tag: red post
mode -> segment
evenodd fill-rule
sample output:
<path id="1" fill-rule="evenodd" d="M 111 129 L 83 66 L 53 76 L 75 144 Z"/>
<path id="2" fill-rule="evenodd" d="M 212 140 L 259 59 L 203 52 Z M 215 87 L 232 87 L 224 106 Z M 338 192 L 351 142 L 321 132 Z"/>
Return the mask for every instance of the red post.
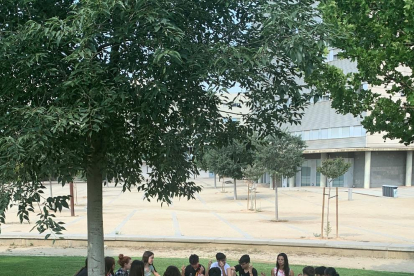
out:
<path id="1" fill-rule="evenodd" d="M 70 199 L 70 203 L 71 215 L 72 217 L 75 216 L 74 203 L 74 187 L 73 182 L 70 182 L 70 194 L 71 198 Z"/>

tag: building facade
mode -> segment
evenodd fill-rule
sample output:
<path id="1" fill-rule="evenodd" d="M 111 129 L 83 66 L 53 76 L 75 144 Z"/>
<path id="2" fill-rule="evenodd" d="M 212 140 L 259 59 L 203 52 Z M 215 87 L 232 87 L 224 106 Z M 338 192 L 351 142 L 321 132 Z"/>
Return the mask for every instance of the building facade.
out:
<path id="1" fill-rule="evenodd" d="M 289 132 L 302 137 L 306 142 L 307 148 L 304 152 L 305 160 L 295 177 L 281 182 L 283 186 L 297 187 L 306 186 L 326 186 L 326 178 L 315 170 L 325 158 L 342 157 L 352 165 L 348 172 L 343 176 L 333 181 L 333 186 L 342 187 L 370 188 L 379 187 L 383 185 L 411 186 L 413 177 L 413 146 L 406 146 L 394 140 L 384 140 L 381 134 L 368 134 L 361 124 L 362 118 L 356 117 L 350 114 L 344 115 L 338 114 L 332 107 L 328 95 L 317 101 L 310 104 L 305 111 L 301 124 L 285 126 Z M 356 63 L 351 61 L 338 59 L 338 49 L 330 49 L 327 62 L 340 68 L 346 73 L 357 71 Z M 369 87 L 365 84 L 361 87 L 365 89 L 369 88 L 378 93 L 386 95 L 386 88 L 378 87 Z M 265 176 L 262 181 L 267 182 L 269 178 Z"/>

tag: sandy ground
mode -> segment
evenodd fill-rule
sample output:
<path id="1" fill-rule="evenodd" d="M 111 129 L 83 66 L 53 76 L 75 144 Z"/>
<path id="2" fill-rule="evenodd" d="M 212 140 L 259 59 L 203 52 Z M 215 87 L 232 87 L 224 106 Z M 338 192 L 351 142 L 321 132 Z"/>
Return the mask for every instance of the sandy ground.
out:
<path id="1" fill-rule="evenodd" d="M 272 240 L 277 239 L 308 240 L 318 240 L 321 233 L 322 189 L 317 187 L 301 188 L 279 188 L 279 218 L 282 222 L 274 222 L 274 191 L 264 186 L 257 186 L 256 203 L 256 210 L 247 210 L 247 187 L 244 182 L 238 181 L 238 200 L 233 200 L 233 186 L 228 184 L 222 189 L 221 184 L 217 182 L 218 187 L 214 188 L 212 179 L 199 178 L 194 181 L 203 187 L 202 192 L 196 196 L 196 200 L 173 199 L 173 205 L 161 205 L 154 200 L 150 202 L 143 199 L 143 194 L 136 191 L 122 193 L 121 187 L 108 186 L 104 188 L 104 231 L 106 237 L 120 237 L 124 236 L 143 237 L 149 236 L 155 240 L 161 237 L 195 238 L 260 239 Z M 400 187 L 398 190 L 399 198 L 382 198 L 380 189 L 354 189 L 353 200 L 349 202 L 347 189 L 339 188 L 339 240 L 344 242 L 383 243 L 407 246 L 414 246 L 414 187 Z M 322 255 L 314 256 L 298 256 L 290 256 L 293 263 L 369 269 L 381 270 L 414 272 L 413 261 L 360 258 L 348 258 Z M 86 183 L 76 183 L 76 196 L 75 217 L 71 217 L 69 209 L 57 214 L 58 220 L 66 223 L 65 235 L 75 235 L 86 238 L 87 227 L 86 222 Z M 73 255 L 85 255 L 85 249 L 73 249 L 69 248 L 56 252 L 56 248 L 13 248 L 0 246 L 0 254 L 37 254 L 58 255 L 62 254 Z M 21 236 L 37 236 L 29 231 L 34 225 L 26 223 L 20 224 L 16 215 L 16 208 L 14 207 L 7 212 L 7 223 L 2 226 L 2 235 Z M 226 252 L 230 259 L 237 260 L 242 253 L 249 253 L 255 259 L 272 263 L 278 252 L 252 252 Z M 192 250 L 171 250 L 158 248 L 157 256 L 188 257 Z M 335 235 L 335 198 L 330 201 L 330 219 L 332 228 L 331 237 Z M 63 187 L 53 183 L 53 195 L 66 195 L 70 191 L 68 186 Z M 199 252 L 202 257 L 213 257 L 216 252 Z M 120 249 L 114 249 L 113 255 L 118 254 Z M 142 255 L 131 252 L 133 256 Z"/>

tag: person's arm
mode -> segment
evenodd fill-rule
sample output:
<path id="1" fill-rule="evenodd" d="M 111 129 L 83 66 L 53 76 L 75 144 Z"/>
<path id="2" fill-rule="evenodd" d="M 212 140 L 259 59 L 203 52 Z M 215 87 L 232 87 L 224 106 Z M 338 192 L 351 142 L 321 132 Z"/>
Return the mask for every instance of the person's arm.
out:
<path id="1" fill-rule="evenodd" d="M 158 272 L 157 271 L 153 271 L 153 275 L 156 276 L 160 276 Z"/>
<path id="2" fill-rule="evenodd" d="M 206 271 L 205 276 L 209 276 L 209 271 L 211 267 L 212 261 L 210 260 L 207 267 Z"/>
<path id="3" fill-rule="evenodd" d="M 181 268 L 181 276 L 185 276 L 185 271 L 186 267 L 184 264 Z"/>
<path id="4" fill-rule="evenodd" d="M 233 266 L 234 267 L 229 267 L 227 270 L 227 275 L 229 276 L 233 276 L 234 275 L 235 267 Z"/>
<path id="5" fill-rule="evenodd" d="M 290 269 L 290 271 L 289 276 L 294 276 L 294 273 L 292 269 Z"/>
<path id="6" fill-rule="evenodd" d="M 200 270 L 199 275 L 204 276 L 205 276 L 205 268 L 202 264 L 200 267 Z"/>
<path id="7" fill-rule="evenodd" d="M 256 275 L 254 275 L 253 270 L 253 266 L 251 265 L 249 265 L 248 272 L 249 272 L 249 276 L 257 276 L 257 272 L 255 269 Z"/>
<path id="8" fill-rule="evenodd" d="M 275 272 L 273 267 L 271 270 L 271 276 L 275 276 Z"/>
<path id="9" fill-rule="evenodd" d="M 222 274 L 223 276 L 227 276 L 226 270 L 225 268 L 226 264 L 225 263 L 220 261 L 219 263 L 218 261 L 218 265 L 222 272 Z"/>

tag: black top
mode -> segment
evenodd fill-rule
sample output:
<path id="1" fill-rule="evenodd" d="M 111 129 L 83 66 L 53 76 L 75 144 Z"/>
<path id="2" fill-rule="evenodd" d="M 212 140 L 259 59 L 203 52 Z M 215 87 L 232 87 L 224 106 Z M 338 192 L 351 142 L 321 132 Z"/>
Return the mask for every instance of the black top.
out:
<path id="1" fill-rule="evenodd" d="M 197 271 L 190 265 L 188 265 L 185 270 L 185 276 L 196 276 L 199 271 Z M 206 271 L 204 266 L 202 265 L 200 266 L 204 268 L 204 269 L 202 274 L 205 275 Z"/>
<path id="2" fill-rule="evenodd" d="M 245 272 L 243 268 L 242 269 L 241 265 L 236 265 L 235 267 L 235 271 L 239 273 L 239 276 L 257 276 L 258 274 L 257 275 L 257 270 L 254 268 L 252 268 L 252 271 L 253 275 L 250 275 L 249 271 Z"/>
<path id="3" fill-rule="evenodd" d="M 76 275 L 77 276 L 87 276 L 88 275 L 87 270 L 87 268 L 85 267 L 81 269 Z"/>

